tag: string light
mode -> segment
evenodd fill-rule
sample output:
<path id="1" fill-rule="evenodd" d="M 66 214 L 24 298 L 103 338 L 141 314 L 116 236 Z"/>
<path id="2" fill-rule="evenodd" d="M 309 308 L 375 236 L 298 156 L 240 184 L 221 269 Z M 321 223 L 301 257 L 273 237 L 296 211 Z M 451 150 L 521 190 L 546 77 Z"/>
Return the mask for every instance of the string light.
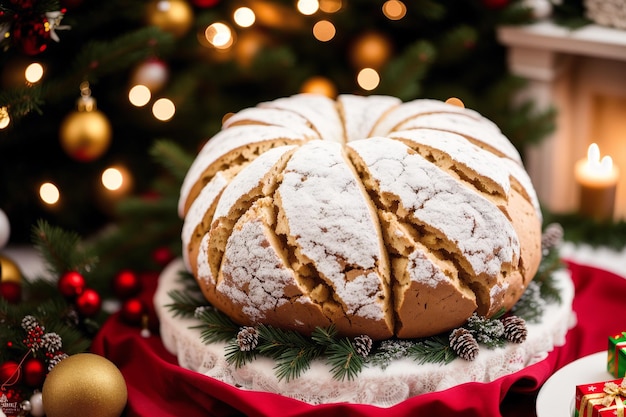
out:
<path id="1" fill-rule="evenodd" d="M 378 85 L 380 81 L 380 77 L 377 71 L 371 68 L 365 68 L 360 70 L 357 76 L 357 82 L 359 86 L 365 90 L 369 91 L 375 89 Z"/>
<path id="2" fill-rule="evenodd" d="M 32 63 L 26 67 L 25 72 L 25 77 L 26 81 L 32 84 L 36 83 L 36 82 L 40 81 L 43 76 L 44 70 L 42 65 L 38 63 Z"/>
<path id="3" fill-rule="evenodd" d="M 383 13 L 388 19 L 393 20 L 399 20 L 403 18 L 406 14 L 407 9 L 405 5 L 402 1 L 394 0 L 388 0 L 383 4 L 382 9 Z"/>
<path id="4" fill-rule="evenodd" d="M 327 42 L 334 38 L 336 31 L 335 27 L 330 21 L 326 20 L 319 20 L 313 27 L 313 34 L 316 39 L 322 42 Z"/>
<path id="5" fill-rule="evenodd" d="M 253 10 L 247 7 L 241 7 L 236 9 L 233 15 L 233 20 L 234 18 L 235 23 L 241 27 L 249 27 L 253 25 L 256 19 L 255 14 Z"/>
<path id="6" fill-rule="evenodd" d="M 155 118 L 161 121 L 168 121 L 174 116 L 175 112 L 175 107 L 174 103 L 170 100 L 166 98 L 162 98 L 157 100 L 156 100 L 152 107 L 152 112 Z"/>
<path id="7" fill-rule="evenodd" d="M 6 106 L 2 106 L 1 108 L 0 106 L 0 129 L 5 129 L 10 123 L 10 117 L 8 112 L 8 108 Z"/>
<path id="8" fill-rule="evenodd" d="M 297 8 L 300 13 L 304 15 L 311 15 L 315 13 L 319 10 L 319 1 L 317 0 L 298 0 L 297 4 Z"/>
<path id="9" fill-rule="evenodd" d="M 208 26 L 205 31 L 205 37 L 208 42 L 214 47 L 218 49 L 227 49 L 231 47 L 234 41 L 232 31 L 230 27 L 224 23 L 220 22 L 216 22 Z"/>
<path id="10" fill-rule="evenodd" d="M 118 189 L 122 187 L 124 180 L 123 176 L 119 169 L 111 167 L 104 170 L 101 176 L 101 180 L 104 187 L 109 190 L 113 191 Z"/>
<path id="11" fill-rule="evenodd" d="M 342 9 L 342 1 L 340 0 L 319 0 L 319 6 L 320 10 L 326 13 L 335 13 Z"/>
<path id="12" fill-rule="evenodd" d="M 137 107 L 142 107 L 146 105 L 150 101 L 151 97 L 151 93 L 149 88 L 144 85 L 139 84 L 132 87 L 129 91 L 128 97 L 131 104 Z"/>
<path id="13" fill-rule="evenodd" d="M 45 182 L 40 186 L 39 191 L 39 195 L 41 200 L 46 204 L 50 206 L 57 204 L 60 199 L 60 193 L 58 189 L 54 184 L 49 182 Z"/>

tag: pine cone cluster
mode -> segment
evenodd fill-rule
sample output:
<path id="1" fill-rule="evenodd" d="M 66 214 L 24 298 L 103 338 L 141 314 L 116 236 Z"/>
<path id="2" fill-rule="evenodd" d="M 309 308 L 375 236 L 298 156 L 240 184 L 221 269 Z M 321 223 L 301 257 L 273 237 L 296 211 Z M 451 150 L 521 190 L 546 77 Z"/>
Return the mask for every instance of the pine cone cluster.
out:
<path id="1" fill-rule="evenodd" d="M 517 316 L 512 315 L 501 320 L 504 326 L 504 335 L 507 340 L 513 343 L 522 343 L 526 340 L 528 331 L 527 330 L 526 323 L 524 319 Z"/>
<path id="2" fill-rule="evenodd" d="M 544 252 L 549 250 L 561 244 L 563 238 L 564 232 L 563 228 L 560 224 L 556 223 L 552 223 L 547 225 L 542 235 L 542 249 Z"/>
<path id="3" fill-rule="evenodd" d="M 449 338 L 450 346 L 455 353 L 460 357 L 466 360 L 471 361 L 475 359 L 479 351 L 479 347 L 478 343 L 470 331 L 464 328 L 457 328 L 451 332 Z"/>
<path id="4" fill-rule="evenodd" d="M 356 351 L 359 355 L 363 357 L 367 357 L 371 351 L 372 345 L 372 340 L 369 336 L 365 335 L 361 335 L 354 338 L 354 346 Z"/>
<path id="5" fill-rule="evenodd" d="M 257 347 L 258 343 L 259 335 L 257 330 L 253 327 L 246 326 L 241 328 L 237 335 L 236 339 L 238 347 L 242 351 L 252 351 Z"/>

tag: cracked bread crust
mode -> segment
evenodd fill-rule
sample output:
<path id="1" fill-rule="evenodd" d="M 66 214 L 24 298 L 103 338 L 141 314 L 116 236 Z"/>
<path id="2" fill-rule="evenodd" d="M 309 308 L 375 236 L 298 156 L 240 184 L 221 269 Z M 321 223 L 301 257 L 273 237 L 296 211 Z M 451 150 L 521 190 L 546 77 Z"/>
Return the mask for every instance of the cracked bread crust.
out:
<path id="1" fill-rule="evenodd" d="M 221 132 L 207 142 L 190 169 L 182 187 L 179 209 L 184 221 L 182 236 L 186 266 L 196 277 L 208 301 L 242 325 L 268 324 L 309 334 L 316 326 L 335 325 L 342 336 L 366 334 L 376 340 L 392 337 L 411 338 L 434 335 L 462 325 L 473 312 L 489 316 L 512 307 L 535 274 L 541 257 L 541 214 L 536 196 L 516 150 L 494 125 L 476 112 L 429 99 L 402 103 L 394 97 L 342 95 L 336 101 L 322 96 L 303 94 L 267 102 L 239 112 L 226 121 Z"/>

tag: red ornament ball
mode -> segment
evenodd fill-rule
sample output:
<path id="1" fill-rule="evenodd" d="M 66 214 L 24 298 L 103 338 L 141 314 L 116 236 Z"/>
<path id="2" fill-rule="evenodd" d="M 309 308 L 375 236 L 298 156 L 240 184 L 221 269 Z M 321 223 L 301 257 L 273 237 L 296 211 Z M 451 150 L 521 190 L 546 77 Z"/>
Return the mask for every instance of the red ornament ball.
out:
<path id="1" fill-rule="evenodd" d="M 138 294 L 141 290 L 141 282 L 137 274 L 130 270 L 122 270 L 114 277 L 113 284 L 113 290 L 116 296 L 122 299 L 127 299 L 133 296 Z"/>
<path id="2" fill-rule="evenodd" d="M 12 385 L 19 382 L 21 378 L 21 372 L 19 368 L 19 364 L 14 361 L 10 360 L 5 362 L 0 365 L 0 385 Z"/>
<path id="3" fill-rule="evenodd" d="M 159 266 L 163 267 L 167 265 L 168 263 L 174 259 L 174 255 L 170 248 L 166 247 L 159 247 L 153 251 L 152 255 L 153 259 Z"/>
<path id="4" fill-rule="evenodd" d="M 191 0 L 192 4 L 197 7 L 202 8 L 206 8 L 213 7 L 219 3 L 219 0 Z"/>
<path id="5" fill-rule="evenodd" d="M 482 0 L 484 6 L 485 6 L 490 9 L 501 9 L 505 7 L 509 4 L 509 0 Z"/>
<path id="6" fill-rule="evenodd" d="M 58 283 L 58 289 L 62 295 L 69 298 L 73 298 L 83 293 L 86 287 L 86 283 L 84 277 L 79 273 L 75 271 L 70 271 L 65 273 L 59 278 Z"/>
<path id="7" fill-rule="evenodd" d="M 9 281 L 0 282 L 0 297 L 6 299 L 9 303 L 16 304 L 21 301 L 21 284 L 17 282 Z"/>
<path id="8" fill-rule="evenodd" d="M 24 362 L 23 367 L 23 382 L 30 387 L 34 388 L 42 385 L 46 375 L 46 368 L 44 364 L 40 359 L 34 358 L 30 358 Z"/>
<path id="9" fill-rule="evenodd" d="M 75 300 L 77 310 L 82 316 L 87 317 L 93 316 L 97 314 L 100 310 L 101 306 L 101 298 L 99 294 L 94 290 L 90 288 L 86 288 Z"/>
<path id="10" fill-rule="evenodd" d="M 132 298 L 127 300 L 123 303 L 121 311 L 121 315 L 124 321 L 129 324 L 134 325 L 140 325 L 143 315 L 146 314 L 146 309 L 144 303 L 140 299 L 136 298 Z"/>

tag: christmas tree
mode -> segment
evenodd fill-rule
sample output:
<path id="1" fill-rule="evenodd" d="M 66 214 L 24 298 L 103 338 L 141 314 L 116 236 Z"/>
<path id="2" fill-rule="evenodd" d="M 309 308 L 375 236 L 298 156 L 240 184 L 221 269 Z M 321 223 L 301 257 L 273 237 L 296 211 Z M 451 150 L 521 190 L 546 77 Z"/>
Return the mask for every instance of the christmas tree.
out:
<path id="1" fill-rule="evenodd" d="M 191 155 L 219 129 L 224 115 L 266 100 L 303 92 L 319 92 L 331 96 L 343 93 L 395 95 L 403 99 L 460 97 L 467 106 L 492 119 L 519 148 L 539 140 L 552 127 L 552 113 L 535 114 L 531 103 L 513 104 L 512 98 L 522 82 L 508 75 L 504 48 L 496 42 L 495 31 L 499 24 L 530 21 L 532 13 L 517 1 L 497 0 L 446 1 L 418 0 L 412 2 L 357 0 L 257 0 L 253 1 L 173 0 L 88 2 L 83 0 L 0 0 L 0 30 L 3 34 L 1 59 L 0 120 L 0 205 L 12 222 L 12 241 L 29 242 L 31 226 L 39 219 L 88 235 L 120 220 L 115 208 L 121 200 L 143 216 L 147 208 L 138 203 L 159 201 L 162 205 L 151 212 L 165 225 L 175 210 L 164 214 L 176 198 L 177 182 L 160 181 L 164 172 L 150 152 L 160 142 L 162 159 L 172 159 L 176 150 L 165 144 L 170 142 Z M 116 167 L 127 185 L 112 191 L 103 186 L 100 177 L 108 167 Z M 42 183 L 53 189 L 51 202 L 43 202 Z M 24 79 L 24 69 L 35 62 L 34 73 L 28 81 Z M 129 99 L 130 89 L 139 84 L 149 88 L 138 91 Z M 181 170 L 185 163 L 184 155 L 178 154 Z"/>

